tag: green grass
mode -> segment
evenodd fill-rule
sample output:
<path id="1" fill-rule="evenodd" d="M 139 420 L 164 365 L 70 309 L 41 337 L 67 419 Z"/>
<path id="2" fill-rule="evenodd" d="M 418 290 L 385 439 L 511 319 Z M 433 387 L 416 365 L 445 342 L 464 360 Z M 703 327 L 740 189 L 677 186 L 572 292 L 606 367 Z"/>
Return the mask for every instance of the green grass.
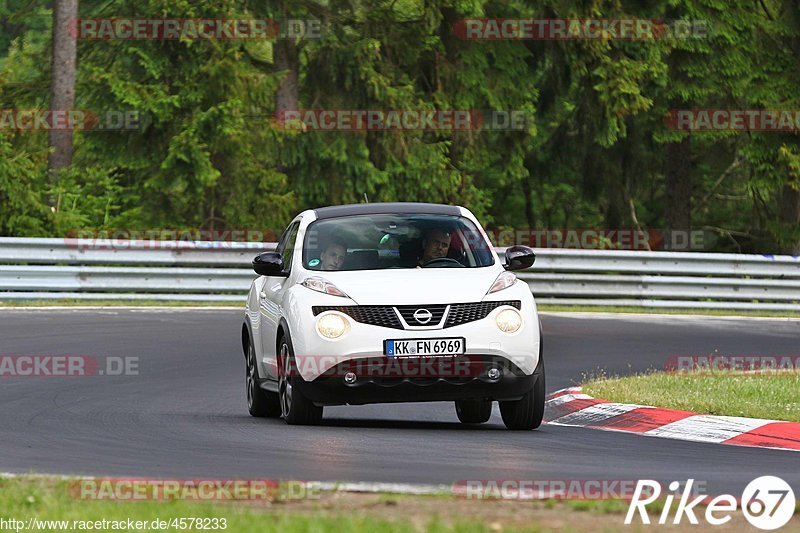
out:
<path id="1" fill-rule="evenodd" d="M 730 371 L 715 371 L 700 373 L 665 373 L 657 372 L 633 376 L 609 378 L 601 377 L 588 382 L 583 387 L 586 394 L 610 401 L 655 406 L 707 414 L 760 418 L 800 422 L 800 372 L 766 372 L 752 374 Z"/>
<path id="2" fill-rule="evenodd" d="M 273 492 L 269 501 L 244 502 L 194 502 L 181 500 L 121 502 L 78 499 L 78 481 L 43 477 L 22 476 L 11 478 L 0 478 L 0 518 L 24 521 L 34 517 L 41 521 L 68 521 L 72 530 L 77 530 L 72 521 L 86 522 L 113 521 L 124 523 L 128 520 L 145 522 L 189 518 L 225 520 L 228 529 L 215 531 L 237 532 L 242 531 L 305 533 L 349 532 L 366 533 L 373 531 L 455 533 L 494 533 L 500 531 L 532 532 L 557 530 L 602 532 L 618 530 L 629 504 L 626 500 L 590 500 L 586 501 L 554 499 L 535 501 L 504 501 L 489 499 L 471 500 L 444 493 L 433 496 L 421 496 L 394 494 L 362 494 L 323 492 L 317 500 L 306 500 L 281 497 L 281 491 Z M 663 502 L 659 500 L 648 506 L 652 521 L 656 519 Z M 58 527 L 42 524 L 38 530 L 58 531 Z M 170 527 L 161 531 L 175 531 L 181 528 Z"/>
<path id="3" fill-rule="evenodd" d="M 595 500 L 567 500 L 566 505 L 571 509 L 575 511 L 603 513 L 608 514 L 623 514 L 627 512 L 629 505 L 628 500 L 616 499 L 599 499 Z M 652 510 L 657 513 L 661 510 L 659 504 L 663 503 L 661 499 L 656 501 L 648 505 L 648 511 Z"/>
<path id="4" fill-rule="evenodd" d="M 583 500 L 499 501 L 491 499 L 471 500 L 451 495 L 421 496 L 390 494 L 355 495 L 351 493 L 323 492 L 318 500 L 283 498 L 278 491 L 270 501 L 242 502 L 140 501 L 126 502 L 83 500 L 77 498 L 76 480 L 24 476 L 0 479 L 0 518 L 24 521 L 34 517 L 40 521 L 39 531 L 56 531 L 65 529 L 40 523 L 43 521 L 68 521 L 71 531 L 81 526 L 72 522 L 106 522 L 108 528 L 115 521 L 125 526 L 128 519 L 152 524 L 153 520 L 192 518 L 225 520 L 226 529 L 206 529 L 207 531 L 289 533 L 364 532 L 381 531 L 409 533 L 425 532 L 444 533 L 493 533 L 501 531 L 531 532 L 556 530 L 604 532 L 618 531 L 630 503 L 624 500 Z M 666 503 L 662 498 L 647 506 L 651 520 L 655 521 Z M 161 531 L 180 531 L 180 527 L 169 527 Z M 648 529 L 633 527 L 630 531 L 644 531 Z M 735 519 L 744 524 L 743 516 Z"/>
<path id="5" fill-rule="evenodd" d="M 40 520 L 95 521 L 152 521 L 156 519 L 194 518 L 225 519 L 228 528 L 215 530 L 228 532 L 249 531 L 284 533 L 305 532 L 321 533 L 346 531 L 359 532 L 381 531 L 400 532 L 413 532 L 418 530 L 409 520 L 384 520 L 372 514 L 353 512 L 334 514 L 320 510 L 291 513 L 293 503 L 238 503 L 231 502 L 211 503 L 199 503 L 183 501 L 158 502 L 154 501 L 123 502 L 82 500 L 70 496 L 70 481 L 41 478 L 0 479 L 0 508 L 4 519 L 26 520 L 34 517 Z M 446 532 L 454 531 L 468 533 L 489 531 L 487 524 L 471 523 L 441 524 L 432 516 L 427 530 Z M 176 531 L 181 528 L 166 529 Z"/>

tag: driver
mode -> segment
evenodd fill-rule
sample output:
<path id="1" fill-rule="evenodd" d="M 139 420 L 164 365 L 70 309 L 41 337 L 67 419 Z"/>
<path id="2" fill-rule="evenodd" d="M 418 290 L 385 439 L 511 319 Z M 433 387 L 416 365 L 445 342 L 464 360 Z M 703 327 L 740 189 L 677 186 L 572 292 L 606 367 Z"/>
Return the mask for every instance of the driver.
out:
<path id="1" fill-rule="evenodd" d="M 423 243 L 423 251 L 422 256 L 417 265 L 421 266 L 434 259 L 446 258 L 448 254 L 451 241 L 451 233 L 445 230 L 438 228 L 433 228 L 424 234 Z"/>
<path id="2" fill-rule="evenodd" d="M 321 265 L 320 266 L 321 270 L 339 270 L 346 256 L 346 247 L 342 240 L 335 238 L 328 242 L 320 256 Z"/>

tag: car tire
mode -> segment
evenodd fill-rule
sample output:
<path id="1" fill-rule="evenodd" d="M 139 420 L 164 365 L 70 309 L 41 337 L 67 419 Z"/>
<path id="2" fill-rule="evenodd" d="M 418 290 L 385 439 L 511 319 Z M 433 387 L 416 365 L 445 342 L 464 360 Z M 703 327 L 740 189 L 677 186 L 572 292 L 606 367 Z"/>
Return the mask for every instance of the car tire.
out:
<path id="1" fill-rule="evenodd" d="M 297 387 L 297 382 L 302 379 L 297 373 L 292 344 L 288 335 L 283 335 L 278 342 L 279 387 L 280 410 L 285 421 L 291 425 L 314 425 L 321 422 L 323 413 L 323 407 L 314 405 L 312 401 L 305 397 Z"/>
<path id="2" fill-rule="evenodd" d="M 262 389 L 259 385 L 260 379 L 256 362 L 255 349 L 251 340 L 248 345 L 246 360 L 246 386 L 248 410 L 251 416 L 256 417 L 262 417 L 277 418 L 281 416 L 281 411 L 278 394 Z"/>
<path id="3" fill-rule="evenodd" d="M 502 419 L 507 428 L 511 430 L 532 430 L 538 428 L 541 424 L 543 417 L 545 405 L 545 373 L 544 360 L 540 349 L 539 363 L 534 373 L 537 377 L 533 388 L 526 393 L 520 400 L 512 401 L 500 401 L 499 405 Z"/>
<path id="4" fill-rule="evenodd" d="M 487 399 L 466 399 L 455 401 L 456 413 L 460 422 L 468 424 L 477 424 L 487 422 L 491 416 L 492 410 L 492 401 Z"/>

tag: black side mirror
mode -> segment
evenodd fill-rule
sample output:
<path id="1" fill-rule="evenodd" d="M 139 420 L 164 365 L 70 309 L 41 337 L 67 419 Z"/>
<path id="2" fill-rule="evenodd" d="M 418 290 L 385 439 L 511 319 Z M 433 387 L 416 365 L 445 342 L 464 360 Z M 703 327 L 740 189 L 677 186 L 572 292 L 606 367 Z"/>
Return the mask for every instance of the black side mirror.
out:
<path id="1" fill-rule="evenodd" d="M 525 246 L 517 245 L 508 248 L 505 253 L 506 263 L 504 268 L 509 271 L 521 270 L 529 268 L 534 264 L 535 258 L 535 254 L 532 248 Z"/>
<path id="2" fill-rule="evenodd" d="M 268 251 L 260 254 L 253 259 L 252 264 L 254 271 L 261 276 L 288 276 L 284 271 L 284 267 L 282 257 L 280 253 L 272 251 Z"/>

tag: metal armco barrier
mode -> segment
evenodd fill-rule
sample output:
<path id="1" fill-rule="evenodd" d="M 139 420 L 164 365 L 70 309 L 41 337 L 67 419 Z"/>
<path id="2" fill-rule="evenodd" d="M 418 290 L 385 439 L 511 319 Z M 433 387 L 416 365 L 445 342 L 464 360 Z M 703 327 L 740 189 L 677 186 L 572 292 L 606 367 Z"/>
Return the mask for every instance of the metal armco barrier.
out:
<path id="1" fill-rule="evenodd" d="M 67 299 L 132 299 L 242 302 L 255 273 L 250 268 L 251 259 L 260 251 L 274 249 L 275 243 L 196 242 L 178 241 L 83 241 L 75 239 L 0 238 L 0 300 Z M 771 310 L 800 310 L 800 257 L 727 254 L 596 250 L 537 249 L 537 258 L 533 268 L 516 274 L 529 285 L 538 303 L 563 305 L 622 305 L 626 306 Z"/>

